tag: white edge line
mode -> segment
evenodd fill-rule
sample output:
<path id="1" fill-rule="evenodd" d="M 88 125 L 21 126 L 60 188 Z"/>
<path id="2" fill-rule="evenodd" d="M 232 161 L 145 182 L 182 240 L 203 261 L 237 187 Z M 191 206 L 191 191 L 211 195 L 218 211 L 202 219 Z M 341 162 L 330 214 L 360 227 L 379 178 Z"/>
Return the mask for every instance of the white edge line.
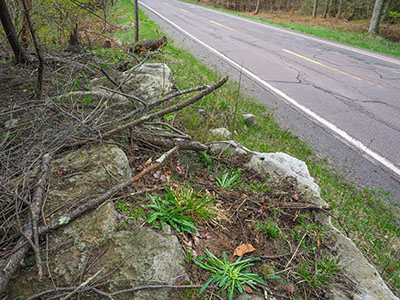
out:
<path id="1" fill-rule="evenodd" d="M 266 24 L 259 21 L 259 22 L 242 17 L 227 13 L 208 8 L 205 7 L 176 0 L 178 2 L 187 5 L 193 6 L 218 14 L 226 16 L 246 22 L 250 23 L 269 28 L 274 30 L 283 32 L 287 33 L 304 38 L 322 43 L 332 46 L 368 56 L 388 62 L 400 65 L 400 60 L 396 60 L 396 58 L 392 58 L 377 54 L 372 53 L 358 48 L 344 45 L 339 42 L 333 42 L 323 39 L 311 36 L 308 34 L 304 34 L 296 32 L 292 30 L 277 27 L 277 25 Z"/>
<path id="2" fill-rule="evenodd" d="M 153 9 L 141 2 L 140 4 L 171 25 L 191 38 L 198 43 L 226 61 L 233 66 L 261 84 L 283 98 L 289 103 L 333 132 L 347 142 L 359 149 L 366 154 L 398 175 L 400 175 L 400 169 L 387 159 L 370 149 L 360 141 L 350 136 L 349 134 L 342 130 L 332 123 L 318 115 L 289 96 L 282 91 L 276 88 L 253 73 L 240 65 L 225 55 L 197 38 Z"/>

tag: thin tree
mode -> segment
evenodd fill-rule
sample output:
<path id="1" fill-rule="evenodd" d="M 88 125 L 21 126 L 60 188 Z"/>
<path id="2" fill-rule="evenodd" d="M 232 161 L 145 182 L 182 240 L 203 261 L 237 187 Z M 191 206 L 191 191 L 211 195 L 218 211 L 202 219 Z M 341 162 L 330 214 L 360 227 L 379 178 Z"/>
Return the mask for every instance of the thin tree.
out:
<path id="1" fill-rule="evenodd" d="M 313 18 L 315 18 L 317 14 L 318 4 L 318 0 L 314 0 L 313 10 L 312 15 Z"/>
<path id="2" fill-rule="evenodd" d="M 260 1 L 261 0 L 256 0 L 256 7 L 254 13 L 256 15 L 257 15 L 259 11 Z"/>
<path id="3" fill-rule="evenodd" d="M 30 61 L 28 57 L 25 53 L 19 41 L 12 23 L 8 8 L 6 3 L 5 0 L 0 0 L 0 16 L 1 22 L 2 24 L 9 43 L 14 53 L 17 63 L 25 63 Z"/>
<path id="4" fill-rule="evenodd" d="M 339 0 L 338 11 L 336 17 L 336 18 L 340 18 L 342 13 L 343 5 L 343 0 Z"/>
<path id="5" fill-rule="evenodd" d="M 326 0 L 325 3 L 323 12 L 322 17 L 322 18 L 326 18 L 327 17 L 328 9 L 329 11 L 329 6 L 330 2 L 329 1 L 331 0 Z"/>
<path id="6" fill-rule="evenodd" d="M 135 43 L 139 41 L 139 20 L 138 11 L 139 9 L 138 4 L 138 0 L 134 0 L 135 16 Z"/>
<path id="7" fill-rule="evenodd" d="M 40 45 L 37 39 L 34 28 L 29 15 L 29 11 L 28 7 L 27 0 L 21 0 L 24 8 L 24 12 L 26 20 L 27 24 L 28 23 L 33 42 L 35 47 L 38 58 L 39 63 L 38 70 L 38 86 L 35 95 L 36 99 L 40 100 L 42 95 L 43 83 L 44 66 L 44 62 L 41 50 Z"/>
<path id="8" fill-rule="evenodd" d="M 383 0 L 376 0 L 374 7 L 373 13 L 371 18 L 368 34 L 378 34 L 379 32 L 379 26 L 382 13 L 383 4 Z"/>

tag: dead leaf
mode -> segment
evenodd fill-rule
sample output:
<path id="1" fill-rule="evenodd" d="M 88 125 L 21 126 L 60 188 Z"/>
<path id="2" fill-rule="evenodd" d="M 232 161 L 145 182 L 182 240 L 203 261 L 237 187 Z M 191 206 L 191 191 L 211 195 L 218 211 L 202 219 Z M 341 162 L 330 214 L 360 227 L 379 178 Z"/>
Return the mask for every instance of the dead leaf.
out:
<path id="1" fill-rule="evenodd" d="M 284 288 L 288 295 L 294 294 L 296 292 L 294 284 L 289 284 L 284 287 Z"/>
<path id="2" fill-rule="evenodd" d="M 298 194 L 293 194 L 292 197 L 293 200 L 298 201 L 299 199 L 299 198 Z"/>
<path id="3" fill-rule="evenodd" d="M 241 197 L 241 199 L 247 199 L 249 196 L 245 194 L 242 194 Z"/>
<path id="4" fill-rule="evenodd" d="M 173 173 L 172 169 L 167 166 L 165 166 L 164 168 L 163 166 L 163 171 L 167 173 L 168 175 L 172 175 Z"/>
<path id="5" fill-rule="evenodd" d="M 244 254 L 254 252 L 256 249 L 252 246 L 254 245 L 248 244 L 241 244 L 235 249 L 233 255 L 236 256 L 243 256 Z"/>
<path id="6" fill-rule="evenodd" d="M 245 285 L 243 286 L 246 292 L 247 293 L 251 294 L 255 292 L 249 287 L 250 286 Z"/>

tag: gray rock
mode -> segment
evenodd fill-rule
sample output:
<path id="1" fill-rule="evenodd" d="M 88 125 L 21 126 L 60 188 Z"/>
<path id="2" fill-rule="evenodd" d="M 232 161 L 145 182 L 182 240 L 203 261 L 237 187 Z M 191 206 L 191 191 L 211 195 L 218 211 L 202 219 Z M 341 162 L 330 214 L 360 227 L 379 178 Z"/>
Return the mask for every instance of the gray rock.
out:
<path id="1" fill-rule="evenodd" d="M 224 138 L 229 138 L 231 137 L 231 133 L 228 129 L 224 128 L 216 128 L 211 130 L 210 129 L 210 133 L 213 135 L 218 136 Z"/>
<path id="2" fill-rule="evenodd" d="M 319 187 L 309 173 L 307 166 L 304 162 L 284 153 L 254 153 L 250 160 L 245 166 L 261 174 L 265 174 L 279 181 L 288 177 L 292 177 L 296 179 L 298 183 L 298 188 L 308 194 L 312 197 L 320 197 L 320 189 Z"/>
<path id="3" fill-rule="evenodd" d="M 259 124 L 259 120 L 258 119 L 255 115 L 248 113 L 242 115 L 244 121 L 246 125 L 251 126 L 257 126 Z"/>
<path id="4" fill-rule="evenodd" d="M 140 66 L 136 66 L 122 73 L 114 74 L 112 77 L 119 83 L 124 83 L 123 86 L 124 93 L 134 95 L 143 100 L 149 102 L 154 101 L 170 93 L 174 89 L 173 78 L 173 74 L 169 67 L 166 64 L 158 63 L 152 64 L 144 64 Z M 87 87 L 90 91 L 96 93 L 101 93 L 98 95 L 109 95 L 107 96 L 117 100 L 121 99 L 125 102 L 129 101 L 123 96 L 117 96 L 113 93 L 100 88 L 102 86 L 114 89 L 115 88 L 105 76 L 97 78 L 90 81 Z"/>
<path id="5" fill-rule="evenodd" d="M 75 285 L 82 272 L 87 271 L 88 263 L 93 260 L 94 255 L 98 255 L 95 264 L 89 269 L 89 273 L 93 274 L 102 269 L 100 276 L 112 272 L 111 279 L 116 280 L 132 279 L 127 281 L 119 281 L 108 287 L 110 292 L 131 287 L 136 285 L 174 284 L 176 280 L 188 278 L 182 265 L 184 257 L 177 237 L 169 231 L 157 232 L 149 228 L 136 228 L 129 232 L 115 232 L 116 224 L 116 215 L 112 202 L 106 202 L 102 206 L 61 228 L 49 236 L 49 248 L 53 249 L 49 263 L 52 279 L 60 286 L 66 286 Z M 52 218 L 63 214 L 65 209 L 84 202 L 86 196 L 92 197 L 109 189 L 109 187 L 129 179 L 131 175 L 128 161 L 123 151 L 113 145 L 102 145 L 69 153 L 63 157 L 52 162 L 50 189 L 44 212 Z M 20 271 L 9 285 L 8 294 L 12 297 L 32 295 L 37 292 L 52 288 L 52 283 L 46 273 L 42 282 L 38 280 L 34 264 L 30 263 L 30 267 Z M 168 298 L 169 289 L 152 289 L 137 292 L 133 294 L 122 294 L 114 299 L 152 299 L 159 300 Z M 33 259 L 28 257 L 25 261 L 25 265 Z M 60 213 L 50 213 L 60 208 Z"/>
<path id="6" fill-rule="evenodd" d="M 156 100 L 165 95 L 171 92 L 173 88 L 173 76 L 172 72 L 166 64 L 158 63 L 152 64 L 142 64 L 139 68 L 135 67 L 134 68 L 123 73 L 122 78 L 127 80 L 125 84 L 125 91 L 132 93 L 136 95 L 142 99 L 146 101 L 152 101 Z"/>
<path id="7" fill-rule="evenodd" d="M 174 234 L 165 232 L 157 232 L 149 228 L 138 228 L 131 232 L 120 232 L 114 233 L 110 239 L 109 250 L 106 255 L 102 258 L 100 264 L 104 266 L 105 262 L 109 268 L 115 268 L 120 266 L 112 278 L 116 279 L 136 279 L 133 285 L 158 284 L 173 284 L 179 279 L 186 279 L 187 277 L 183 265 L 184 257 L 178 239 Z M 133 294 L 127 294 L 119 299 L 139 300 L 150 299 L 159 300 L 168 299 L 167 295 L 170 290 L 166 289 L 157 289 L 155 290 L 145 290 L 139 291 Z M 111 290 L 117 290 L 127 288 L 126 284 L 120 284 L 116 283 Z M 125 260 L 124 265 L 120 263 Z M 133 286 L 131 281 L 129 287 Z"/>

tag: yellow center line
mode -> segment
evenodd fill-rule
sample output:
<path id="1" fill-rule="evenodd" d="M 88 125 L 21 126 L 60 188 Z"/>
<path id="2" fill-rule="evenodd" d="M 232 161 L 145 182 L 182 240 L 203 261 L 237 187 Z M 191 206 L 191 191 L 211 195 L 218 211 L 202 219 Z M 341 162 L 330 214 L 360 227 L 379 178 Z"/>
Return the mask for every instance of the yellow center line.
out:
<path id="1" fill-rule="evenodd" d="M 345 72 L 341 71 L 337 69 L 326 65 L 319 62 L 306 57 L 291 51 L 286 49 L 283 49 L 283 51 L 289 53 L 305 60 L 309 61 L 326 68 L 330 70 L 335 71 L 341 74 L 352 78 L 357 80 L 362 81 L 362 79 L 358 77 Z"/>
<path id="2" fill-rule="evenodd" d="M 164 2 L 165 5 L 172 7 L 173 6 L 168 3 Z"/>
<path id="3" fill-rule="evenodd" d="M 186 13 L 191 14 L 192 14 L 192 13 L 184 9 L 182 9 L 180 10 Z"/>
<path id="4" fill-rule="evenodd" d="M 236 31 L 236 30 L 232 28 L 225 25 L 219 23 L 212 20 L 209 20 L 210 22 L 217 25 L 232 31 Z"/>

